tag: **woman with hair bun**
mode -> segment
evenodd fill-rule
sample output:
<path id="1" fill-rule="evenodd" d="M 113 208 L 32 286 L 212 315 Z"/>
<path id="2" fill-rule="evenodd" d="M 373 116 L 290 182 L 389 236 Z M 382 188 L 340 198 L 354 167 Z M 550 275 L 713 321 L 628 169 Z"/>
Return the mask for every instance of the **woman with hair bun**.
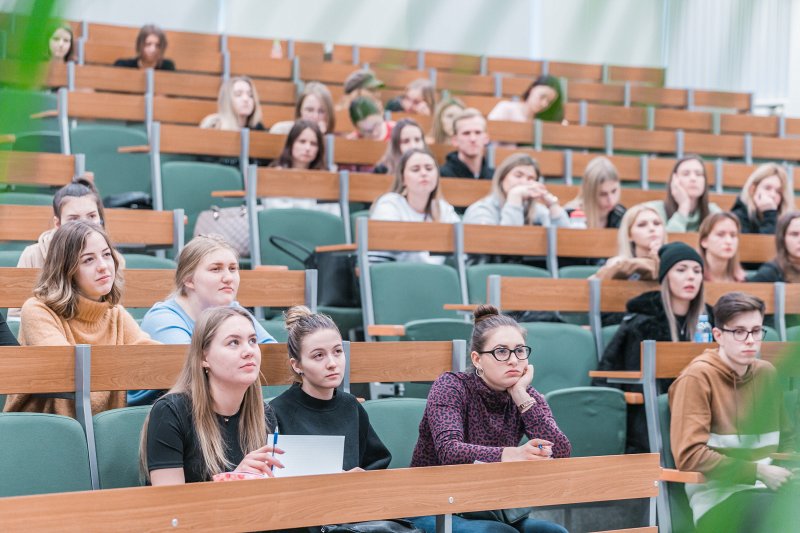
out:
<path id="1" fill-rule="evenodd" d="M 571 450 L 570 442 L 558 427 L 544 396 L 531 386 L 535 368 L 527 362 L 532 350 L 525 342 L 525 330 L 511 317 L 501 314 L 491 305 L 481 305 L 474 313 L 475 323 L 471 340 L 471 361 L 474 372 L 444 373 L 433 384 L 419 429 L 419 437 L 411 461 L 411 467 L 497 462 L 540 460 L 569 457 Z M 503 510 L 504 522 L 479 519 L 459 515 L 453 517 L 453 533 L 478 531 L 503 533 L 564 532 L 564 528 L 553 523 L 528 517 L 530 509 Z M 430 533 L 435 532 L 435 516 L 411 518 L 416 526 Z M 531 440 L 520 446 L 519 442 L 525 435 Z"/>
<path id="2" fill-rule="evenodd" d="M 313 313 L 306 306 L 294 306 L 285 313 L 285 323 L 288 334 L 287 348 L 290 366 L 297 383 L 269 403 L 276 414 L 280 432 L 284 434 L 307 435 L 345 435 L 343 467 L 344 471 L 386 469 L 391 460 L 391 455 L 372 427 L 367 413 L 354 396 L 339 389 L 343 381 L 346 363 L 341 334 L 332 319 L 325 315 Z"/>

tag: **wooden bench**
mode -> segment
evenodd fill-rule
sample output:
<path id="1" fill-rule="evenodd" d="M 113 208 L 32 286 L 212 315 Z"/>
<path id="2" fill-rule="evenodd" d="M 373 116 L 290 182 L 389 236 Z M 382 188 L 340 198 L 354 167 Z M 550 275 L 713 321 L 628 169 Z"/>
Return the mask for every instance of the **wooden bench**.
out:
<path id="1" fill-rule="evenodd" d="M 85 165 L 85 159 L 83 155 L 66 155 L 46 153 L 0 151 L 0 182 L 11 185 L 32 185 L 46 187 L 61 187 L 70 183 L 75 177 L 84 173 Z"/>

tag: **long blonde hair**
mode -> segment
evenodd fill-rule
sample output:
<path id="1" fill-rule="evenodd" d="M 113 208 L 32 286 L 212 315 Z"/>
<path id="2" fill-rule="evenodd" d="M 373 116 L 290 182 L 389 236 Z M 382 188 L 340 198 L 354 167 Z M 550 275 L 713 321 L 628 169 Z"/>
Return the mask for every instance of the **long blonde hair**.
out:
<path id="1" fill-rule="evenodd" d="M 254 107 L 253 111 L 247 119 L 245 127 L 252 129 L 263 122 L 263 116 L 260 104 L 260 100 L 256 87 L 251 78 L 244 76 L 235 76 L 223 82 L 220 86 L 218 97 L 218 112 L 203 119 L 200 125 L 201 128 L 207 128 L 236 131 L 240 130 L 239 119 L 233 104 L 233 88 L 236 83 L 240 81 L 246 82 L 251 89 L 254 102 Z"/>
<path id="2" fill-rule="evenodd" d="M 218 250 L 227 250 L 234 254 L 238 262 L 239 256 L 237 250 L 230 245 L 224 238 L 218 235 L 198 235 L 191 240 L 181 251 L 178 257 L 174 280 L 175 284 L 175 289 L 173 295 L 187 296 L 186 280 L 193 275 L 201 262 L 206 256 Z"/>
<path id="3" fill-rule="evenodd" d="M 581 206 L 586 218 L 587 228 L 603 228 L 598 222 L 599 216 L 597 204 L 597 198 L 599 189 L 602 184 L 611 181 L 619 183 L 620 179 L 617 169 L 609 159 L 603 156 L 599 156 L 592 159 L 588 164 L 585 170 L 579 191 L 573 202 Z"/>
<path id="4" fill-rule="evenodd" d="M 505 203 L 507 194 L 503 191 L 502 184 L 509 173 L 515 168 L 522 166 L 532 166 L 535 171 L 537 180 L 542 176 L 537 162 L 530 155 L 523 153 L 515 153 L 508 156 L 496 169 L 492 177 L 491 190 L 492 195 L 499 201 L 501 208 Z M 535 202 L 527 201 L 523 204 L 524 218 L 524 224 L 529 225 L 534 218 L 535 214 Z"/>
<path id="5" fill-rule="evenodd" d="M 442 117 L 446 109 L 451 106 L 459 107 L 462 110 L 466 109 L 465 105 L 460 99 L 451 97 L 439 101 L 434 110 L 433 114 L 432 135 L 435 144 L 447 144 L 450 138 L 447 133 L 446 133 L 442 124 Z"/>
<path id="6" fill-rule="evenodd" d="M 755 190 L 761 181 L 775 175 L 781 180 L 781 201 L 777 208 L 779 217 L 788 212 L 794 209 L 794 195 L 788 184 L 787 174 L 783 166 L 773 163 L 767 163 L 758 166 L 754 172 L 749 176 L 740 193 L 739 198 L 747 208 L 748 216 L 751 220 L 756 220 L 758 215 L 753 196 Z"/>
<path id="7" fill-rule="evenodd" d="M 253 319 L 244 309 L 233 307 L 217 307 L 208 309 L 201 314 L 195 326 L 188 352 L 181 371 L 175 384 L 159 401 L 163 401 L 171 395 L 184 395 L 190 404 L 194 428 L 205 467 L 205 476 L 209 479 L 215 474 L 231 470 L 237 466 L 231 463 L 226 457 L 226 447 L 220 430 L 218 418 L 213 409 L 213 400 L 208 379 L 202 364 L 207 354 L 209 347 L 221 325 L 230 318 L 238 316 L 245 318 L 251 323 Z M 264 446 L 267 440 L 267 427 L 265 419 L 265 408 L 259 379 L 255 379 L 247 388 L 240 408 L 239 433 L 239 442 L 241 449 L 245 454 Z M 150 418 L 148 413 L 141 433 L 139 458 L 140 474 L 147 481 L 150 477 L 147 459 L 147 435 Z"/>
<path id="8" fill-rule="evenodd" d="M 679 334 L 677 324 L 677 320 L 671 306 L 672 297 L 669 288 L 669 280 L 666 275 L 660 285 L 660 293 L 670 332 L 670 341 L 675 342 L 693 339 L 699 316 L 704 313 L 705 309 L 704 288 L 704 282 L 701 277 L 701 284 L 698 293 L 691 302 L 685 320 L 685 330 L 687 335 L 687 339 L 682 339 Z"/>
<path id="9" fill-rule="evenodd" d="M 639 215 L 643 212 L 648 210 L 656 214 L 660 220 L 662 216 L 652 207 L 646 204 L 637 204 L 628 209 L 623 216 L 618 230 L 617 239 L 618 248 L 616 256 L 624 258 L 631 259 L 635 257 L 634 250 L 635 247 L 631 239 L 631 229 Z M 665 228 L 664 233 L 664 239 L 662 245 L 668 242 L 667 232 Z"/>
<path id="10" fill-rule="evenodd" d="M 76 276 L 79 270 L 81 253 L 90 234 L 97 233 L 104 239 L 111 251 L 115 268 L 114 281 L 109 293 L 101 297 L 100 301 L 108 303 L 110 307 L 117 305 L 122 297 L 123 283 L 122 274 L 120 270 L 118 254 L 102 227 L 86 221 L 78 220 L 64 223 L 54 232 L 45 261 L 38 278 L 36 286 L 33 291 L 34 296 L 50 308 L 59 316 L 68 321 L 77 315 L 79 294 L 77 287 Z"/>

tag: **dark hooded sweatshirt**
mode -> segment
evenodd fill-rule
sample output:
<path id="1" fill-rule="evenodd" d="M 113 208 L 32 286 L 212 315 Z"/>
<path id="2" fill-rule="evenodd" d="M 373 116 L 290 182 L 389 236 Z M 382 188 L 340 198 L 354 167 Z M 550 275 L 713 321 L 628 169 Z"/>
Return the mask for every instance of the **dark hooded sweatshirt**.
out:
<path id="1" fill-rule="evenodd" d="M 483 157 L 479 175 L 475 176 L 466 164 L 459 159 L 457 150 L 447 154 L 445 164 L 440 167 L 440 173 L 441 177 L 454 177 L 480 179 L 492 179 L 494 172 L 494 168 L 489 167 L 487 161 L 486 157 Z"/>
<path id="2" fill-rule="evenodd" d="M 605 349 L 597 369 L 605 371 L 639 371 L 641 362 L 640 345 L 644 340 L 665 341 L 672 341 L 666 314 L 663 305 L 660 291 L 650 291 L 635 297 L 628 301 L 626 307 L 628 312 L 616 333 Z M 644 453 L 650 451 L 645 413 L 643 405 L 629 405 L 627 413 L 627 438 L 626 453 Z M 616 387 L 628 392 L 642 392 L 642 386 L 635 385 L 608 384 L 605 379 L 595 378 L 592 385 Z M 680 339 L 684 341 L 690 340 L 684 317 L 676 316 Z M 659 379 L 657 392 L 665 394 L 672 380 Z M 712 323 L 713 317 L 710 308 L 706 307 L 706 313 Z"/>
<path id="3" fill-rule="evenodd" d="M 762 213 L 760 220 L 757 214 L 755 218 L 750 217 L 747 207 L 738 196 L 731 210 L 731 211 L 739 219 L 741 227 L 741 233 L 755 233 L 775 235 L 778 216 L 777 210 L 769 210 Z"/>

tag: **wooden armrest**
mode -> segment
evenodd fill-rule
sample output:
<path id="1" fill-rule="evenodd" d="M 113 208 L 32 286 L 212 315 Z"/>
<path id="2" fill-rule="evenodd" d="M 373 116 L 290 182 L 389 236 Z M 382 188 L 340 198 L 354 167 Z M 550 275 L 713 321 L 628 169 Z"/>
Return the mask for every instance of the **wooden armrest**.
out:
<path id="1" fill-rule="evenodd" d="M 219 198 L 241 198 L 245 197 L 245 191 L 237 190 L 228 190 L 224 191 L 212 191 L 211 196 Z"/>
<path id="2" fill-rule="evenodd" d="M 624 396 L 626 404 L 633 405 L 644 405 L 644 398 L 642 393 L 630 392 L 624 392 Z"/>
<path id="3" fill-rule="evenodd" d="M 128 146 L 118 147 L 118 153 L 147 153 L 151 150 L 149 145 L 139 145 L 137 146 Z"/>
<path id="4" fill-rule="evenodd" d="M 40 119 L 54 117 L 58 116 L 58 110 L 47 110 L 45 111 L 39 112 L 31 114 L 30 117 L 32 119 Z"/>
<path id="5" fill-rule="evenodd" d="M 639 371 L 597 371 L 589 371 L 589 376 L 593 378 L 620 379 L 641 379 L 643 374 Z"/>
<path id="6" fill-rule="evenodd" d="M 328 245 L 316 246 L 315 251 L 319 253 L 324 252 L 349 251 L 354 251 L 358 248 L 356 244 L 336 244 L 332 245 Z"/>
<path id="7" fill-rule="evenodd" d="M 696 484 L 705 483 L 706 480 L 704 475 L 698 472 L 682 471 L 672 469 L 662 468 L 659 480 L 664 481 L 682 483 Z"/>
<path id="8" fill-rule="evenodd" d="M 477 309 L 478 305 L 476 304 L 444 304 L 443 307 L 446 310 L 464 311 L 473 312 Z"/>
<path id="9" fill-rule="evenodd" d="M 405 327 L 402 325 L 370 325 L 368 327 L 367 334 L 371 336 L 401 336 L 405 335 Z"/>
<path id="10" fill-rule="evenodd" d="M 254 270 L 259 271 L 288 271 L 288 266 L 284 265 L 259 265 L 254 268 Z"/>
<path id="11" fill-rule="evenodd" d="M 800 453 L 774 453 L 769 456 L 774 460 L 785 461 L 800 461 Z"/>
<path id="12" fill-rule="evenodd" d="M 16 140 L 16 136 L 13 134 L 3 134 L 1 135 L 0 136 L 0 144 L 12 144 L 17 141 Z"/>

